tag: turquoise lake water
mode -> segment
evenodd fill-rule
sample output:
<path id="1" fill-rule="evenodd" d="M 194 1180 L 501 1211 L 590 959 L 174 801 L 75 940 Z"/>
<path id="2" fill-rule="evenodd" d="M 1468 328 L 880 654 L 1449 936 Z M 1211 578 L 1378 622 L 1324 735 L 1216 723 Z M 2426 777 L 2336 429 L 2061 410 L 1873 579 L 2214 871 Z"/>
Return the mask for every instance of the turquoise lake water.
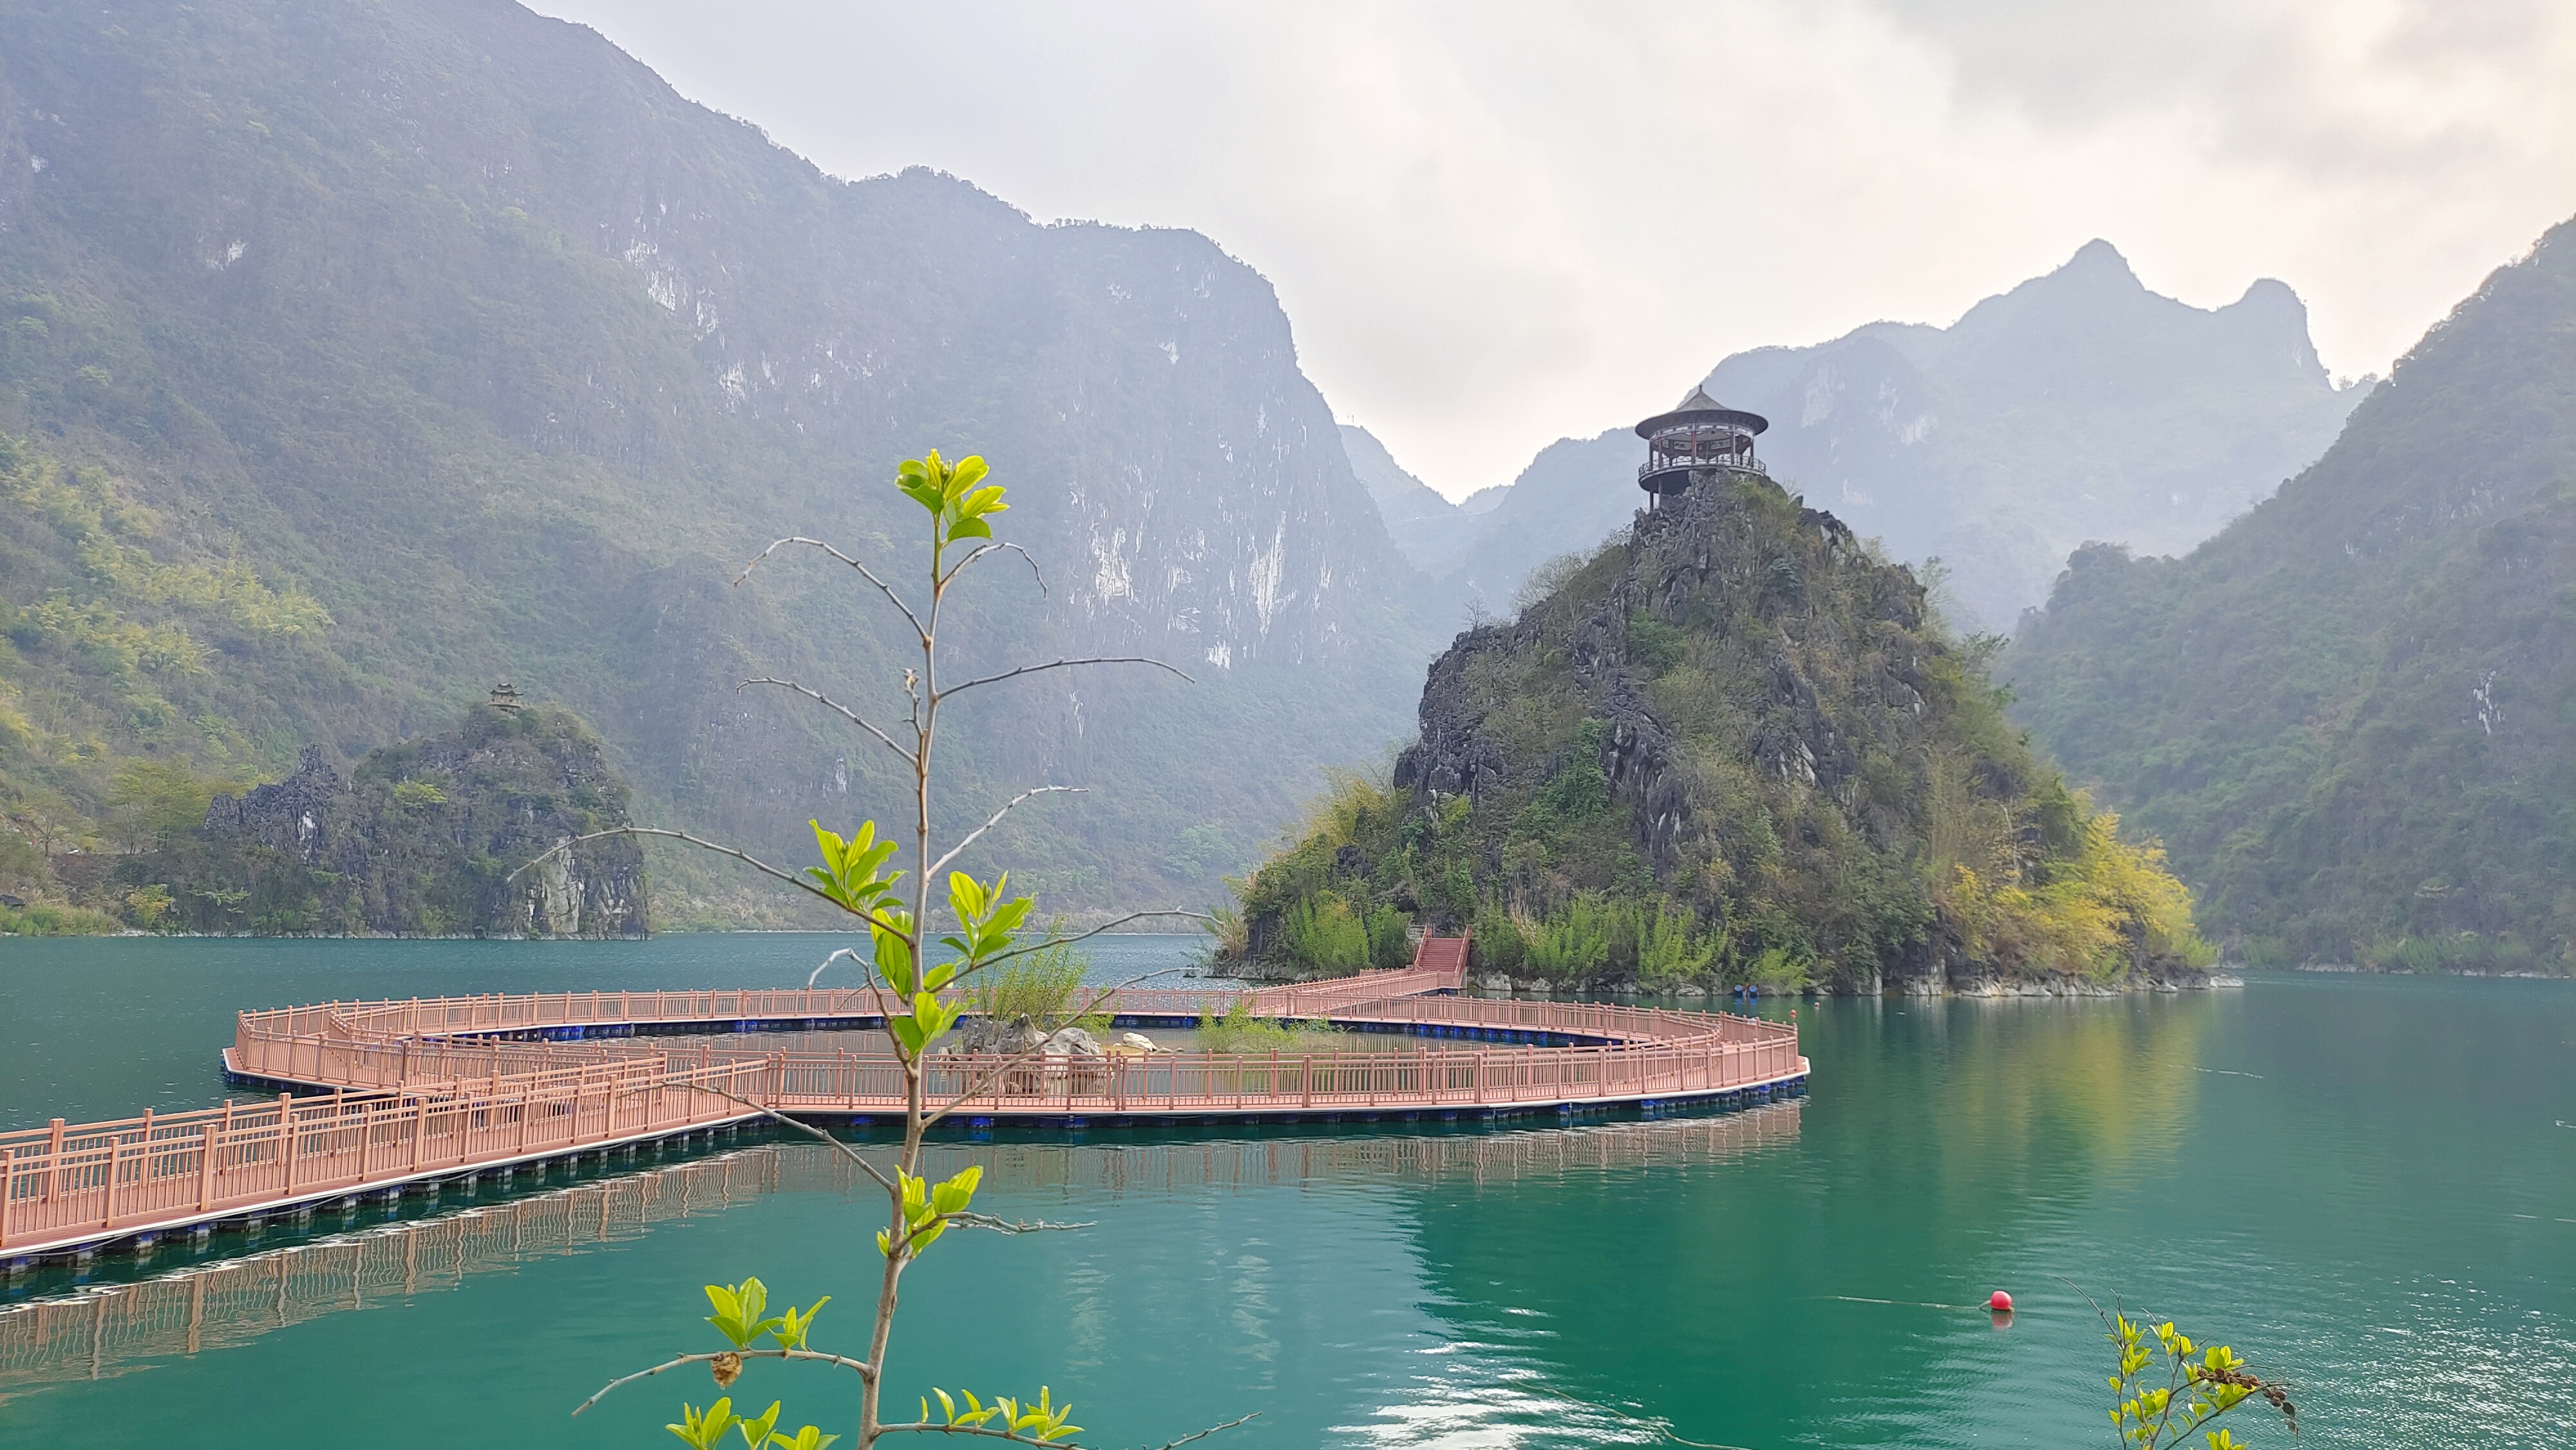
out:
<path id="1" fill-rule="evenodd" d="M 2569 1447 L 2576 1426 L 2576 983 L 2258 977 L 2242 991 L 2103 1002 L 1800 1002 L 1812 1095 L 1753 1113 L 1576 1127 L 1055 1134 L 942 1146 L 943 1161 L 989 1165 L 980 1207 L 1095 1226 L 1016 1240 L 952 1233 L 910 1277 L 890 1372 L 902 1406 L 931 1383 L 1071 1398 L 1091 1444 L 1144 1444 L 1257 1410 L 1216 1446 L 1560 1446 L 1690 1440 L 1740 1447 L 2105 1445 L 2107 1349 L 2077 1286 L 2227 1342 L 2295 1385 L 2308 1446 Z M 780 1141 L 422 1205 L 395 1223 L 365 1214 L 145 1265 L 0 1284 L 0 1335 L 0 1445 L 650 1445 L 706 1380 L 673 1375 L 625 1390 L 576 1422 L 564 1414 L 608 1378 L 703 1344 L 701 1282 L 759 1274 L 783 1297 L 835 1296 L 815 1335 L 827 1349 L 863 1345 L 879 1208 L 819 1146 Z M 830 947 L 822 938 L 753 935 L 609 943 L 0 942 L 0 1128 L 204 1104 L 225 1093 L 213 1063 L 237 1007 L 347 996 L 799 982 Z M 831 1370 L 767 1366 L 736 1388 L 838 1430 L 852 1401 Z M 1190 959 L 1186 938 L 1104 942 L 1101 976 Z M 2023 1306 L 2003 1329 L 1974 1305 L 2000 1286 Z M 185 1346 L 191 1273 L 201 1297 L 198 1352 Z M 2240 1416 L 2253 1444 L 2290 1444 L 2276 1425 Z"/>

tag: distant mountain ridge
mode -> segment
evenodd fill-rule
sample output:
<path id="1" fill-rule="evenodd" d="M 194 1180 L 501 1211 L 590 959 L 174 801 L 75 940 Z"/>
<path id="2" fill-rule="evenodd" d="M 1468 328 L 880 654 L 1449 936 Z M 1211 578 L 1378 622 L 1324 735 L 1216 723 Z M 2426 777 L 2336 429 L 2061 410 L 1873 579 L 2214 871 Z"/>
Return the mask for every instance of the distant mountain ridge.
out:
<path id="1" fill-rule="evenodd" d="M 1369 493 L 1394 545 L 1416 568 L 1434 576 L 1447 570 L 1472 539 L 1466 522 L 1478 513 L 1451 501 L 1401 467 L 1384 444 L 1364 428 L 1346 424 L 1339 431 L 1354 473 Z M 1488 490 L 1487 508 L 1500 500 L 1499 492 Z"/>
<path id="2" fill-rule="evenodd" d="M 2257 280 L 2237 302 L 2208 311 L 2147 291 L 2110 243 L 2094 240 L 2056 271 L 1979 303 L 1950 327 L 1878 322 L 1816 347 L 1759 349 L 1727 357 L 1702 382 L 1712 396 L 1770 419 L 1760 450 L 1773 476 L 1911 563 L 1940 557 L 1963 627 L 2007 631 L 2024 608 L 2038 605 L 2069 551 L 2092 539 L 2121 542 L 2144 554 L 2187 550 L 2323 451 L 2366 388 L 2336 389 L 2317 360 L 2298 298 L 2279 281 Z M 1470 540 L 1444 584 L 1500 608 L 1541 561 L 1616 533 L 1643 502 L 1632 481 L 1643 447 L 1624 423 L 1590 439 L 1563 439 L 1540 452 Z"/>
<path id="3" fill-rule="evenodd" d="M 844 183 L 681 96 L 595 34 L 494 0 L 278 8 L 242 0 L 87 7 L 37 2 L 0 11 L 0 433 L 22 435 L 167 523 L 135 548 L 245 571 L 329 616 L 294 644 L 226 655 L 222 698 L 195 720 L 120 708 L 119 685 L 40 641 L 1 702 L 29 727 L 0 741 L 0 776 L 101 808 L 95 759 L 152 754 L 277 775 L 312 741 L 337 761 L 437 727 L 502 675 L 594 722 L 637 791 L 637 813 L 800 858 L 809 815 L 842 821 L 882 802 L 895 762 L 878 746 L 734 684 L 779 673 L 887 707 L 902 643 L 846 576 L 799 559 L 728 589 L 742 562 L 779 534 L 812 533 L 908 571 L 912 524 L 886 480 L 924 448 L 983 452 L 1013 492 L 1002 532 L 1036 557 L 990 563 L 947 619 L 961 668 L 1099 653 L 1167 656 L 1199 684 L 1126 673 L 1058 674 L 960 712 L 945 801 L 965 820 L 1027 783 L 1082 784 L 1094 793 L 1015 818 L 993 846 L 1057 907 L 1206 900 L 1310 790 L 1320 766 L 1370 754 L 1403 727 L 1411 670 L 1437 643 L 1403 606 L 1417 576 L 1390 544 L 1266 281 L 1195 233 L 1035 223 L 963 181 L 925 171 Z M 755 895 L 657 867 L 657 900 L 739 920 Z M 0 580 L 11 606 L 37 605 L 44 577 Z"/>
<path id="4" fill-rule="evenodd" d="M 2020 721 L 2102 799 L 2166 841 L 2179 871 L 2204 892 L 2209 918 L 2255 960 L 2351 962 L 2423 970 L 2576 970 L 2576 221 L 2555 226 L 2524 259 L 2496 271 L 2405 357 L 2319 461 L 2183 559 L 2146 559 L 2109 546 L 2082 550 L 2004 660 Z"/>

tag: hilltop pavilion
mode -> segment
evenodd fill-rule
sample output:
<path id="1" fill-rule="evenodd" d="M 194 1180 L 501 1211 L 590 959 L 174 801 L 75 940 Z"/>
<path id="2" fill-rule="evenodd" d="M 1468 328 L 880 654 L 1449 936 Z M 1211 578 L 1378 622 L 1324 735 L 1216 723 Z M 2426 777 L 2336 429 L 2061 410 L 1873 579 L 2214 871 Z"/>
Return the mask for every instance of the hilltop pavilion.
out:
<path id="1" fill-rule="evenodd" d="M 1767 477 L 1767 470 L 1754 451 L 1754 437 L 1767 429 L 1767 419 L 1754 413 L 1723 407 L 1697 386 L 1674 410 L 1641 421 L 1634 430 L 1649 443 L 1649 459 L 1638 471 L 1639 486 L 1650 494 L 1650 506 L 1660 501 L 1660 496 L 1681 493 L 1694 484 L 1729 472 Z"/>

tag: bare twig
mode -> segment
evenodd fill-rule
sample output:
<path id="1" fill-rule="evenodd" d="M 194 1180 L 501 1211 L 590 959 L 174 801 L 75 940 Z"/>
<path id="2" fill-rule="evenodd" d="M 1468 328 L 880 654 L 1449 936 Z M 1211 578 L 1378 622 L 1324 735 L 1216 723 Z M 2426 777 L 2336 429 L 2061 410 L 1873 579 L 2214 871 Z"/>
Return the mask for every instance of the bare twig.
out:
<path id="1" fill-rule="evenodd" d="M 1132 921 L 1158 917 L 1185 917 L 1211 922 L 1216 919 L 1208 914 L 1182 909 L 1165 909 L 1132 912 L 1072 936 L 1051 939 L 1037 944 L 1000 953 L 977 964 L 979 969 L 996 965 L 1007 960 L 1083 940 L 1106 932 Z M 1178 968 L 1167 968 L 1147 975 L 1163 975 Z"/>
<path id="2" fill-rule="evenodd" d="M 739 849 L 666 828 L 627 826 L 589 833 L 565 840 L 537 854 L 508 876 L 512 879 L 553 856 L 590 841 L 619 836 L 652 836 L 679 840 L 741 861 L 770 876 L 845 911 L 850 910 L 807 881 L 753 857 Z M 918 948 L 918 937 L 872 911 L 855 914 Z"/>
<path id="3" fill-rule="evenodd" d="M 1012 543 L 996 541 L 979 546 L 947 573 L 946 580 L 951 582 L 969 565 L 994 552 L 1007 551 L 1019 554 L 1029 565 L 1044 597 L 1050 593 L 1042 572 L 1036 560 L 1022 547 Z"/>
<path id="4" fill-rule="evenodd" d="M 1194 679 L 1184 671 L 1163 661 L 1149 657 L 1090 657 L 1061 659 L 1043 664 L 1020 667 L 997 674 L 974 679 L 937 691 L 937 698 L 943 701 L 969 689 L 1026 675 L 1059 668 L 1105 664 L 1130 663 L 1149 665 L 1178 676 L 1186 682 L 1195 683 Z"/>
<path id="5" fill-rule="evenodd" d="M 624 1090 L 626 1094 L 665 1090 L 692 1091 L 718 1096 L 753 1110 L 764 1117 L 823 1142 L 842 1154 L 889 1192 L 897 1192 L 897 1186 L 853 1148 L 832 1137 L 825 1131 L 788 1116 L 750 1098 L 701 1083 L 664 1081 L 637 1084 Z"/>
<path id="6" fill-rule="evenodd" d="M 1174 1450 L 1174 1447 L 1210 1437 L 1225 1430 L 1238 1427 L 1259 1416 L 1259 1412 L 1252 1412 L 1234 1420 L 1211 1426 L 1151 1448 L 1151 1450 Z"/>
<path id="7" fill-rule="evenodd" d="M 882 729 L 820 692 L 798 682 L 768 677 L 743 680 L 737 687 L 737 694 L 754 685 L 764 685 L 784 688 L 805 696 L 840 714 L 847 720 L 865 730 L 886 745 L 908 764 L 915 762 L 913 755 Z"/>
<path id="8" fill-rule="evenodd" d="M 826 957 L 809 975 L 806 987 L 810 990 L 824 971 L 836 961 L 844 957 L 861 962 L 865 961 L 857 952 L 849 948 L 839 948 Z"/>
<path id="9" fill-rule="evenodd" d="M 710 1362 L 725 1354 L 731 1354 L 741 1359 L 770 1358 L 820 1361 L 846 1367 L 866 1376 L 870 1369 L 864 1362 L 822 1352 L 797 1349 L 743 1349 L 680 1356 L 657 1366 L 612 1381 L 572 1411 L 571 1416 L 577 1417 L 612 1392 L 630 1383 L 692 1364 Z"/>
<path id="10" fill-rule="evenodd" d="M 984 823 L 955 843 L 949 850 L 926 870 L 933 877 L 943 870 L 977 839 L 998 825 L 1013 808 L 1036 795 L 1052 793 L 1087 793 L 1086 788 L 1058 785 L 1047 785 L 1028 789 L 1011 798 Z"/>
<path id="11" fill-rule="evenodd" d="M 779 548 L 789 544 L 800 544 L 817 548 L 853 568 L 884 594 L 915 628 L 916 632 L 926 640 L 932 636 L 919 617 L 892 589 L 861 562 L 825 542 L 805 536 L 789 536 L 775 541 L 745 566 L 733 582 L 737 586 L 745 582 L 753 571 Z"/>
<path id="12" fill-rule="evenodd" d="M 945 1215 L 947 1221 L 963 1227 L 980 1228 L 1013 1235 L 1025 1233 L 1055 1231 L 1078 1231 L 1096 1226 L 1095 1222 L 1060 1223 L 1045 1221 L 1009 1221 L 978 1213 L 962 1212 Z"/>

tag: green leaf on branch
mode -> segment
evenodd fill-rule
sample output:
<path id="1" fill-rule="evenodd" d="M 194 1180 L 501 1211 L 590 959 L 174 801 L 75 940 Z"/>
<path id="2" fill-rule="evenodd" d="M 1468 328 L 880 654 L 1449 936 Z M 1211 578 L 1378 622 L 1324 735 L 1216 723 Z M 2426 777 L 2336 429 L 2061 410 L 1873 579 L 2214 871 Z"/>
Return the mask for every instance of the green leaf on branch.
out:
<path id="1" fill-rule="evenodd" d="M 897 488 L 934 516 L 934 545 L 962 538 L 991 538 L 991 527 L 984 519 L 1009 508 L 1001 501 L 1005 490 L 996 484 L 977 487 L 990 471 L 981 456 L 969 456 L 950 466 L 935 449 L 928 451 L 923 459 L 905 461 L 898 467 Z"/>
<path id="2" fill-rule="evenodd" d="M 725 1430 L 736 1421 L 728 1397 L 718 1400 L 702 1414 L 684 1402 L 683 1408 L 684 1422 L 680 1424 L 665 1424 L 667 1430 L 697 1450 L 713 1450 Z"/>
<path id="3" fill-rule="evenodd" d="M 965 1427 L 980 1427 L 1000 1413 L 999 1406 L 985 1408 L 971 1391 L 961 1390 L 969 1409 L 961 1415 L 954 1402 L 946 1391 L 934 1388 L 932 1392 L 940 1399 L 944 1418 L 940 1423 L 948 1426 Z M 927 1399 L 922 1402 L 922 1422 L 930 1423 Z"/>
<path id="4" fill-rule="evenodd" d="M 898 848 L 894 840 L 876 841 L 874 822 L 864 822 L 848 840 L 809 819 L 824 864 L 807 868 L 805 874 L 817 883 L 817 889 L 830 900 L 854 914 L 874 918 L 904 873 L 887 873 L 883 868 Z"/>
<path id="5" fill-rule="evenodd" d="M 962 1005 L 945 1005 L 933 991 L 923 991 L 915 994 L 913 1001 L 913 1016 L 921 1025 L 925 1040 L 934 1040 L 949 1028 L 963 1009 Z"/>
<path id="6" fill-rule="evenodd" d="M 2208 1423 L 2259 1395 L 2274 1405 L 2296 1434 L 2296 1414 L 2283 1385 L 2264 1381 L 2243 1369 L 2244 1362 L 2225 1344 L 2201 1348 L 2171 1322 L 2144 1327 L 2122 1315 L 2105 1315 L 2110 1339 L 2119 1351 L 2118 1372 L 2108 1379 L 2116 1400 L 2109 1413 L 2121 1442 L 2138 1450 L 2176 1450 L 2197 1432 L 2211 1450 L 2242 1450 L 2243 1443 L 2226 1430 L 2204 1429 Z M 2158 1386 L 2151 1379 L 2160 1367 L 2169 1382 Z"/>
<path id="7" fill-rule="evenodd" d="M 918 1057 L 922 1052 L 927 1041 L 921 1023 L 910 1015 L 892 1015 L 887 1019 L 887 1029 L 894 1037 L 905 1055 L 909 1057 Z"/>
<path id="8" fill-rule="evenodd" d="M 1059 1408 L 1051 1406 L 1050 1391 L 1042 1386 L 1039 1401 L 1033 1406 L 1023 1406 L 1017 1400 L 997 1398 L 995 1406 L 1010 1431 L 1042 1442 L 1081 1432 L 1082 1427 L 1069 1424 L 1070 1404 Z"/>
<path id="9" fill-rule="evenodd" d="M 984 1170 L 971 1164 L 935 1187 L 925 1178 L 899 1171 L 906 1250 L 916 1257 L 945 1232 L 948 1217 L 968 1211 Z M 878 1231 L 879 1250 L 891 1256 L 896 1248 L 890 1230 Z"/>
<path id="10" fill-rule="evenodd" d="M 782 1447 L 786 1450 L 824 1450 L 840 1437 L 836 1434 L 825 1434 L 816 1427 L 809 1425 L 804 1427 L 792 1438 L 782 1434 L 773 1433 L 769 1439 L 769 1447 Z"/>
<path id="11" fill-rule="evenodd" d="M 780 1347 L 786 1349 L 802 1349 L 807 1347 L 807 1336 L 814 1318 L 831 1298 L 828 1294 L 800 1314 L 792 1305 L 784 1309 L 778 1319 L 778 1327 L 771 1331 L 773 1338 Z"/>
<path id="12" fill-rule="evenodd" d="M 872 954 L 878 974 L 897 992 L 909 994 L 915 990 L 915 952 L 906 937 L 912 926 L 910 915 L 900 909 L 888 907 L 871 919 Z"/>
<path id="13" fill-rule="evenodd" d="M 761 1336 L 772 1332 L 784 1322 L 779 1318 L 763 1317 L 766 1306 L 766 1286 L 755 1276 L 736 1286 L 706 1285 L 705 1292 L 717 1312 L 705 1320 L 731 1341 L 736 1350 L 749 1349 Z"/>
<path id="14" fill-rule="evenodd" d="M 767 1450 L 772 1437 L 772 1429 L 780 1413 L 781 1402 L 774 1402 L 759 1419 L 739 1419 L 736 1426 L 750 1450 Z"/>
<path id="15" fill-rule="evenodd" d="M 939 1215 L 951 1215 L 967 1211 L 971 1206 L 973 1196 L 980 1183 L 982 1166 L 968 1166 L 936 1188 L 931 1197 L 931 1209 Z"/>
<path id="16" fill-rule="evenodd" d="M 1032 897 L 1005 898 L 1008 882 L 1007 872 L 988 887 L 965 872 L 952 872 L 949 883 L 951 907 L 961 926 L 958 934 L 942 938 L 942 944 L 963 956 L 968 968 L 1008 950 L 1016 933 L 1035 906 Z"/>

